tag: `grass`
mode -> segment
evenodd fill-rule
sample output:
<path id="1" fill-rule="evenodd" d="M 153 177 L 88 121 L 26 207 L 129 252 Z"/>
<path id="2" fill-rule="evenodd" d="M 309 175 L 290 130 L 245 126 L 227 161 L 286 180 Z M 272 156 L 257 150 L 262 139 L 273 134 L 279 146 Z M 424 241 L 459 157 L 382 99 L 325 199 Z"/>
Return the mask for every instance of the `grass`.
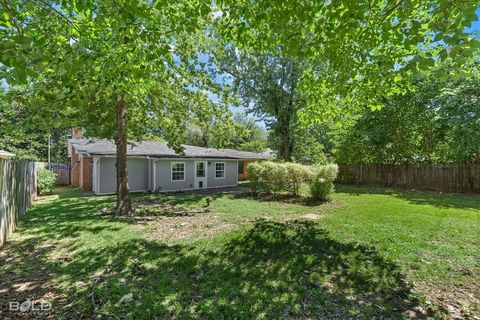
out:
<path id="1" fill-rule="evenodd" d="M 95 314 L 99 317 L 126 319 L 208 319 L 231 318 L 239 319 L 344 318 L 422 318 L 478 317 L 480 312 L 480 197 L 473 195 L 454 195 L 367 188 L 339 187 L 331 202 L 323 204 L 286 196 L 253 197 L 243 192 L 209 194 L 134 195 L 140 208 L 159 208 L 156 212 L 129 218 L 118 218 L 101 214 L 102 209 L 111 207 L 114 203 L 114 197 L 84 197 L 76 190 L 64 188 L 54 190 L 58 194 L 41 199 L 29 211 L 11 240 L 0 251 L 0 318 L 16 317 L 5 309 L 7 301 L 42 298 L 53 303 L 52 316 L 61 319 L 89 318 Z M 210 206 L 206 207 L 206 197 L 211 198 Z"/>

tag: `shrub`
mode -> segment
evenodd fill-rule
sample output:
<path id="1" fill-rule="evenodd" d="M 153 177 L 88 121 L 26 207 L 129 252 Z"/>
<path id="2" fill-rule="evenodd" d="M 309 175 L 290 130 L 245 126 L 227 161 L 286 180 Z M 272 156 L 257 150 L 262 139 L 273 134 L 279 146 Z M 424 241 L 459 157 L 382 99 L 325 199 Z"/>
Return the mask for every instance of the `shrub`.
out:
<path id="1" fill-rule="evenodd" d="M 50 193 L 53 186 L 56 180 L 57 174 L 43 167 L 40 167 L 37 173 L 38 180 L 37 178 L 37 184 L 38 192 L 40 195 L 44 195 Z"/>
<path id="2" fill-rule="evenodd" d="M 263 168 L 261 164 L 257 162 L 252 162 L 248 164 L 247 168 L 247 172 L 248 178 L 250 182 L 250 187 L 253 193 L 257 193 L 260 180 L 261 176 L 261 172 Z"/>
<path id="3" fill-rule="evenodd" d="M 310 192 L 313 198 L 317 200 L 326 201 L 331 200 L 331 195 L 334 191 L 334 187 L 333 182 L 336 178 L 338 173 L 338 166 L 335 164 L 328 164 L 326 165 L 320 165 L 314 167 L 310 176 Z"/>
<path id="4" fill-rule="evenodd" d="M 310 172 L 308 167 L 300 164 L 294 163 L 284 163 L 286 173 L 285 180 L 285 189 L 293 195 L 298 195 L 301 184 L 306 181 L 309 177 Z"/>
<path id="5" fill-rule="evenodd" d="M 277 163 L 269 161 L 266 161 L 261 163 L 262 168 L 261 173 L 260 180 L 264 183 L 266 192 L 269 193 L 273 192 L 274 193 L 278 192 L 284 189 L 285 184 L 286 170 L 285 165 L 281 163 Z"/>

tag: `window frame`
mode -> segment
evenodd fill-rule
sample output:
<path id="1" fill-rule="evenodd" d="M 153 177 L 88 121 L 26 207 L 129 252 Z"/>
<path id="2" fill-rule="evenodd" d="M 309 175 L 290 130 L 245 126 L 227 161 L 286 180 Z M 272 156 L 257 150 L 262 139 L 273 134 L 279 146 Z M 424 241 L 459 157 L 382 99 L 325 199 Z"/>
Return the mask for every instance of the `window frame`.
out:
<path id="1" fill-rule="evenodd" d="M 208 164 L 204 161 L 195 161 L 194 166 L 195 164 L 195 178 L 206 178 L 207 176 L 207 172 L 206 168 Z M 203 176 L 198 176 L 198 169 L 197 165 L 201 163 L 203 166 Z"/>
<path id="2" fill-rule="evenodd" d="M 171 182 L 179 182 L 186 181 L 186 163 L 183 161 L 172 161 L 171 164 L 170 168 L 171 173 L 170 175 L 171 179 Z M 183 180 L 173 179 L 173 172 L 174 174 L 173 166 L 177 164 L 182 164 L 183 166 Z M 182 172 L 180 171 L 174 171 L 177 172 Z"/>
<path id="3" fill-rule="evenodd" d="M 219 162 L 215 162 L 214 165 L 214 178 L 218 180 L 222 179 L 226 179 L 226 163 L 225 161 L 221 161 Z M 223 177 L 217 177 L 217 164 L 223 164 Z"/>

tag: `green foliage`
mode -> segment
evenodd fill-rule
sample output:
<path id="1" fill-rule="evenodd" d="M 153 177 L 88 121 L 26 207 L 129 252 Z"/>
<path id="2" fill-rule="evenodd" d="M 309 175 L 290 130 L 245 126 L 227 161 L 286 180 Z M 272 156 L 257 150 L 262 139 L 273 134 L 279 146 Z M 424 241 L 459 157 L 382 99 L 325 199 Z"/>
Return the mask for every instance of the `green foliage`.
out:
<path id="1" fill-rule="evenodd" d="M 436 76 L 436 71 L 417 74 L 409 80 L 411 87 L 415 89 L 404 95 L 394 95 L 385 99 L 385 107 L 381 110 L 372 111 L 366 110 L 360 114 L 353 126 L 338 136 L 335 153 L 336 161 L 340 163 L 383 163 L 392 164 L 434 162 L 480 162 L 480 123 L 478 116 L 480 109 L 477 98 L 480 93 L 480 69 L 473 62 L 469 67 L 470 72 L 476 75 L 472 78 L 455 81 L 447 79 L 443 80 Z M 448 69 L 448 65 L 444 65 L 441 70 Z"/>
<path id="2" fill-rule="evenodd" d="M 334 191 L 334 187 L 333 182 L 336 178 L 338 173 L 338 166 L 335 164 L 329 164 L 325 165 L 317 165 L 313 167 L 310 178 L 310 192 L 312 197 L 317 200 L 323 201 L 327 201 L 331 200 L 331 196 Z"/>
<path id="3" fill-rule="evenodd" d="M 231 113 L 227 112 L 222 116 L 203 123 L 192 123 L 187 126 L 188 132 L 184 143 L 197 146 L 220 148 L 229 148 L 239 150 L 255 152 L 263 152 L 266 148 L 266 133 L 263 129 L 244 113 L 237 113 L 232 117 Z"/>
<path id="4" fill-rule="evenodd" d="M 260 179 L 263 184 L 266 193 L 272 193 L 270 192 L 276 193 L 284 189 L 285 185 L 286 167 L 281 163 L 269 161 L 264 161 L 260 163 L 262 168 L 261 170 Z"/>
<path id="5" fill-rule="evenodd" d="M 263 167 L 261 162 L 250 162 L 247 166 L 247 175 L 250 182 L 250 186 L 251 190 L 253 193 L 257 193 L 259 184 L 261 179 L 261 174 Z"/>
<path id="6" fill-rule="evenodd" d="M 285 188 L 290 194 L 295 195 L 299 195 L 300 186 L 309 179 L 310 171 L 308 167 L 297 163 L 286 163 L 282 165 L 285 167 Z"/>
<path id="7" fill-rule="evenodd" d="M 431 68 L 438 62 L 452 58 L 456 66 L 463 66 L 466 60 L 479 45 L 479 41 L 471 38 L 467 27 L 476 19 L 477 2 L 436 0 L 402 1 L 371 1 L 367 2 L 349 1 L 286 1 L 280 6 L 272 7 L 269 1 L 221 0 L 216 2 L 223 13 L 219 22 L 221 34 L 241 49 L 272 53 L 281 45 L 283 56 L 303 57 L 310 65 L 303 73 L 299 88 L 307 97 L 307 106 L 302 112 L 304 121 L 323 121 L 339 113 L 352 111 L 352 106 L 369 106 L 373 108 L 381 107 L 380 98 L 385 95 L 406 92 L 407 88 L 402 80 L 412 72 Z M 446 74 L 457 77 L 462 73 L 456 69 Z M 347 104 L 338 104 L 339 100 Z"/>
<path id="8" fill-rule="evenodd" d="M 30 125 L 26 125 L 25 122 L 30 116 L 31 111 L 28 106 L 20 102 L 16 101 L 15 96 L 21 93 L 13 90 L 10 94 L 6 94 L 0 95 L 0 149 L 15 153 L 18 159 L 41 161 L 47 161 L 48 155 L 48 141 L 50 138 L 51 157 L 51 161 L 64 163 L 68 162 L 67 151 L 67 143 L 66 136 L 70 130 L 59 128 L 47 128 L 44 130 L 35 129 Z"/>
<path id="9" fill-rule="evenodd" d="M 51 192 L 56 180 L 57 174 L 43 167 L 40 167 L 37 172 L 37 189 L 39 194 L 42 195 L 48 194 Z"/>

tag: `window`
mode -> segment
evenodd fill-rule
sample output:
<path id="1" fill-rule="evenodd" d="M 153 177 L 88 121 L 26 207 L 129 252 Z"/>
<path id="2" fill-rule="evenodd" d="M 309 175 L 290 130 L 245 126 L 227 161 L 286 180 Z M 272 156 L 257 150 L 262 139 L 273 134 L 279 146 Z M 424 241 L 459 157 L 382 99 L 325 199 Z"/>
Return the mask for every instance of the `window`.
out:
<path id="1" fill-rule="evenodd" d="M 238 161 L 238 174 L 243 174 L 244 172 L 244 161 Z"/>
<path id="2" fill-rule="evenodd" d="M 216 162 L 215 165 L 215 177 L 216 179 L 220 179 L 225 178 L 225 163 L 223 162 Z"/>
<path id="3" fill-rule="evenodd" d="M 183 162 L 172 162 L 171 165 L 171 180 L 174 181 L 184 181 L 185 179 L 185 163 Z"/>
<path id="4" fill-rule="evenodd" d="M 201 161 L 203 162 L 197 162 L 196 165 L 196 177 L 205 177 L 205 162 Z"/>

